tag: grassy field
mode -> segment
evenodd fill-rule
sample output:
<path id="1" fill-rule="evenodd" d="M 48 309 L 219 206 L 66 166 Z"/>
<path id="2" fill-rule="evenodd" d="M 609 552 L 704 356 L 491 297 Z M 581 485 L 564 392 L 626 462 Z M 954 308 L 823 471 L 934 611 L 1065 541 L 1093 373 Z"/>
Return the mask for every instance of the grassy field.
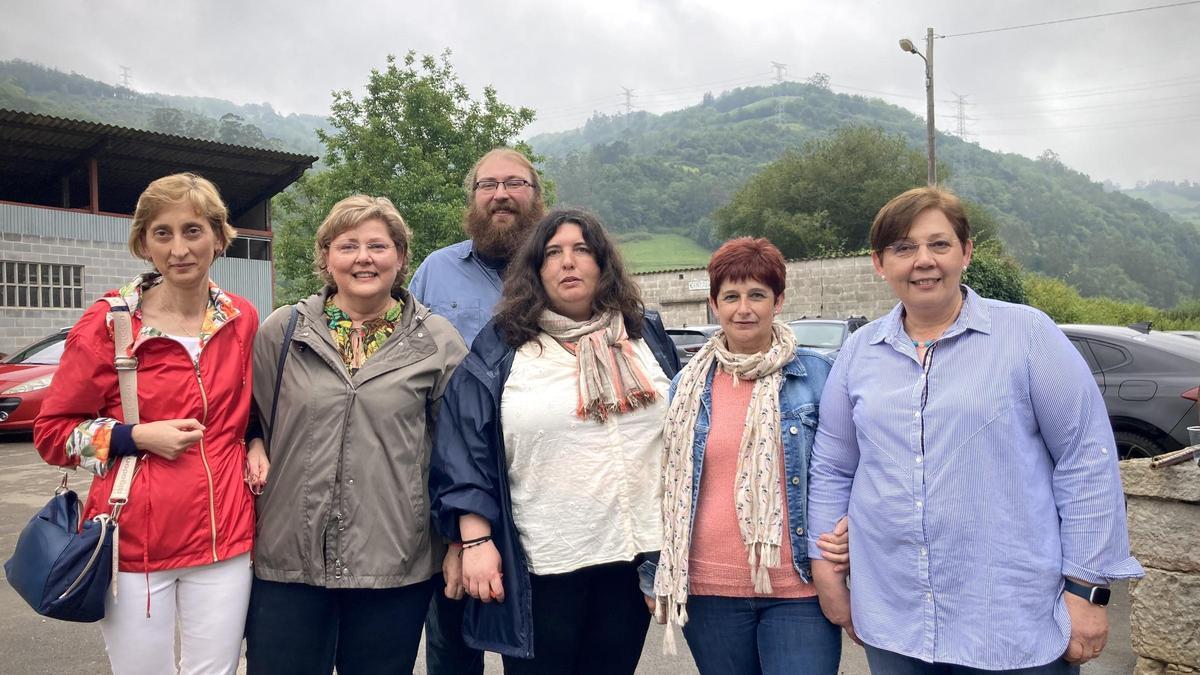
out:
<path id="1" fill-rule="evenodd" d="M 712 253 L 695 242 L 681 235 L 635 233 L 627 239 L 618 235 L 619 243 L 625 262 L 633 273 L 692 267 L 702 267 L 706 265 Z"/>

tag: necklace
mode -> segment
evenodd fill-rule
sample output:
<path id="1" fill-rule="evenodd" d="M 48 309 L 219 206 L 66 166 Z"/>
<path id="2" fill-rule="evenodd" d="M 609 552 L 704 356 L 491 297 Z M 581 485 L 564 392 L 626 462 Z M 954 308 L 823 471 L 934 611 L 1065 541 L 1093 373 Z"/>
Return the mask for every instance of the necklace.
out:
<path id="1" fill-rule="evenodd" d="M 916 341 L 912 341 L 912 345 L 917 348 L 927 348 L 937 341 L 934 339 L 922 342 Z"/>

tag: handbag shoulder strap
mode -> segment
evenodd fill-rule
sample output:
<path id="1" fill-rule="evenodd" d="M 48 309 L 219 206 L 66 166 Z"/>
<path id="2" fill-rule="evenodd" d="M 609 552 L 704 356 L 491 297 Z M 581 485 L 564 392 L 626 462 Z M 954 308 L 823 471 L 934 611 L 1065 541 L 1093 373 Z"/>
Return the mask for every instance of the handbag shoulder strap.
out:
<path id="1" fill-rule="evenodd" d="M 280 353 L 278 358 L 276 376 L 274 384 L 273 394 L 269 425 L 267 431 L 267 444 L 269 448 L 271 438 L 274 429 L 278 402 L 284 368 L 299 316 L 298 305 L 293 305 L 283 337 Z"/>
<path id="2" fill-rule="evenodd" d="M 121 296 L 103 298 L 110 306 L 109 316 L 112 321 L 114 332 L 114 366 L 117 372 L 119 389 L 124 423 L 134 425 L 140 422 L 137 394 L 137 358 L 131 354 L 131 346 L 133 341 L 130 308 Z M 127 502 L 137 461 L 137 455 L 129 455 L 122 458 L 109 500 L 110 505 L 114 506 L 113 515 L 114 521 L 122 505 Z"/>

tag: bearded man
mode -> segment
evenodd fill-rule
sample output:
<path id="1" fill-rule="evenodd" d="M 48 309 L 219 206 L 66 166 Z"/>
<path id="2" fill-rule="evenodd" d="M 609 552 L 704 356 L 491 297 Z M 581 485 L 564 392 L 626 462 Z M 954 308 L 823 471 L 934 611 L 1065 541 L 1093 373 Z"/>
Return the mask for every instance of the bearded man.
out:
<path id="1" fill-rule="evenodd" d="M 448 319 L 460 333 L 468 346 L 491 318 L 493 308 L 501 296 L 503 269 L 545 213 L 540 178 L 526 155 L 509 148 L 496 148 L 483 155 L 463 180 L 469 203 L 464 219 L 464 228 L 470 239 L 433 251 L 418 267 L 408 287 L 416 300 Z M 452 543 L 443 563 L 444 592 L 435 591 L 426 620 L 426 662 L 428 675 L 482 675 L 484 666 L 482 652 L 468 647 L 463 640 L 461 630 L 464 605 L 461 578 L 461 545 Z"/>
<path id="2" fill-rule="evenodd" d="M 491 317 L 493 307 L 501 295 L 503 271 L 507 263 L 544 214 L 540 177 L 526 156 L 511 148 L 496 148 L 482 156 L 466 176 L 464 186 L 468 196 L 468 206 L 464 219 L 464 228 L 470 239 L 433 251 L 418 267 L 408 287 L 415 298 L 434 312 L 447 318 L 459 332 L 468 346 Z"/>

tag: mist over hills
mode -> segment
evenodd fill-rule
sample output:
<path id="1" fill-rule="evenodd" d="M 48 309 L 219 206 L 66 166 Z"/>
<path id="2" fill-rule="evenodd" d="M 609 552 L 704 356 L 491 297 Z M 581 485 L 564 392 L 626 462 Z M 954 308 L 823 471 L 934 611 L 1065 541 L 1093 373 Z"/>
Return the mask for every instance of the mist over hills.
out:
<path id="1" fill-rule="evenodd" d="M 906 138 L 913 148 L 925 148 L 925 121 L 902 108 L 876 99 L 832 92 L 819 75 L 808 82 L 744 88 L 718 95 L 706 94 L 700 104 L 658 116 L 643 112 L 613 116 L 596 115 L 580 129 L 532 137 L 529 143 L 546 158 L 546 173 L 555 180 L 560 202 L 584 204 L 596 209 L 614 229 L 685 234 L 712 247 L 711 216 L 753 174 L 788 150 L 799 151 L 806 142 L 848 125 L 874 126 Z M 991 151 L 939 131 L 937 142 L 940 179 L 959 194 L 985 206 L 1001 225 L 1000 235 L 1009 252 L 1029 269 L 1069 281 L 1086 296 L 1101 295 L 1169 308 L 1200 293 L 1200 227 L 1176 219 L 1145 201 L 1114 191 L 1063 164 L 1050 148 L 1037 159 Z M 1180 202 L 1181 208 L 1199 203 Z"/>
<path id="2" fill-rule="evenodd" d="M 637 232 L 683 236 L 711 249 L 715 244 L 711 217 L 751 176 L 781 156 L 846 125 L 873 126 L 904 137 L 913 148 L 925 148 L 925 121 L 906 110 L 879 100 L 833 92 L 819 74 L 804 83 L 790 82 L 705 95 L 695 106 L 664 114 L 595 115 L 577 130 L 534 136 L 529 143 L 545 158 L 544 173 L 555 182 L 559 203 L 588 206 L 625 237 Z M 1008 249 L 1026 268 L 1066 280 L 1087 296 L 1104 295 L 1168 308 L 1200 294 L 1200 186 L 1156 183 L 1115 191 L 1064 165 L 1050 148 L 1037 159 L 990 151 L 956 137 L 938 133 L 939 174 L 954 191 L 985 206 L 1001 226 L 1000 235 Z M 325 154 L 315 132 L 329 123 L 318 115 L 278 114 L 269 103 L 239 105 L 216 98 L 143 93 L 24 61 L 0 61 L 0 107 L 315 155 Z"/>

